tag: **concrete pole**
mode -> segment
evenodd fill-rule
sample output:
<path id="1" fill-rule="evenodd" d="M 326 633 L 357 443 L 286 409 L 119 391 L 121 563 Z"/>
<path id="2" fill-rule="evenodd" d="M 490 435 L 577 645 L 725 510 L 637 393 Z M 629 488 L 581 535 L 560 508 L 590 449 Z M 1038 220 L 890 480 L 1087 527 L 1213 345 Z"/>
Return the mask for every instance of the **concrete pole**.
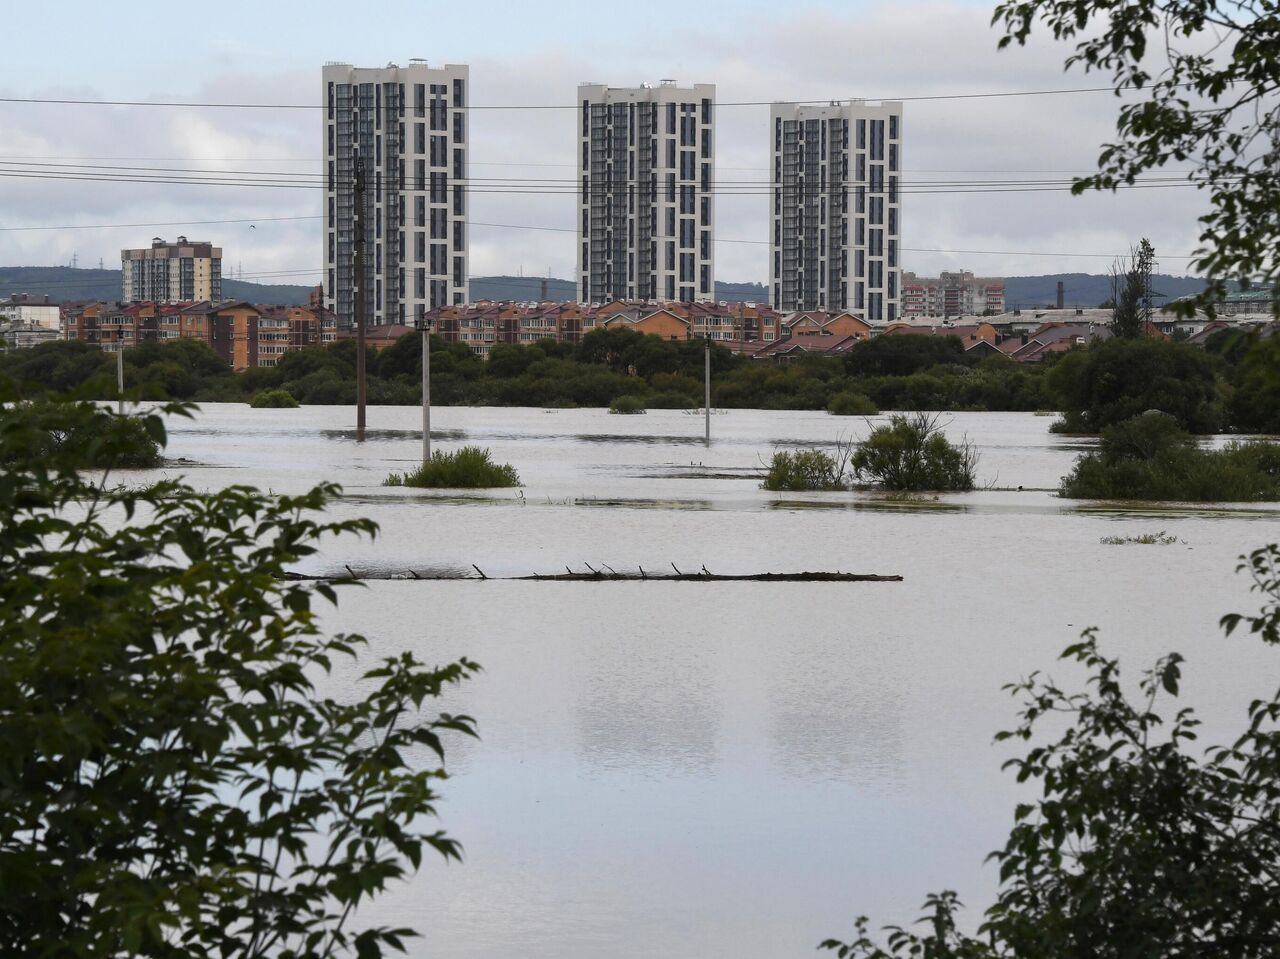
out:
<path id="1" fill-rule="evenodd" d="M 357 406 L 356 440 L 361 443 L 365 440 L 366 410 L 365 344 L 365 297 L 364 264 L 365 254 L 364 217 L 365 181 L 363 159 L 358 153 L 355 159 L 355 180 L 354 189 L 355 199 L 354 222 L 355 243 L 354 254 L 354 309 L 357 337 L 356 375 Z"/>
<path id="2" fill-rule="evenodd" d="M 118 348 L 117 353 L 117 375 L 118 397 L 118 414 L 124 416 L 124 380 L 123 357 L 123 342 L 121 339 L 117 344 Z"/>
<path id="3" fill-rule="evenodd" d="M 711 367 L 710 334 L 706 334 L 705 341 L 704 409 L 705 437 L 704 442 L 709 447 L 711 440 L 710 412 L 711 396 Z"/>
<path id="4" fill-rule="evenodd" d="M 424 464 L 431 459 L 430 440 L 430 414 L 431 410 L 430 389 L 430 324 L 425 320 L 422 329 L 422 457 Z"/>

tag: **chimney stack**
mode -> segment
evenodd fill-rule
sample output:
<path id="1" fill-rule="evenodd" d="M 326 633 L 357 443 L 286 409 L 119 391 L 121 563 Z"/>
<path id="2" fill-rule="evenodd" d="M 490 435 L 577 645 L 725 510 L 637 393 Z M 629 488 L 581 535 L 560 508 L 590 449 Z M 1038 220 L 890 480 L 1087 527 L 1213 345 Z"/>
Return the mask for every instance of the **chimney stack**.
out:
<path id="1" fill-rule="evenodd" d="M 1064 285 L 1063 281 L 1057 281 L 1056 308 L 1059 310 L 1064 309 Z"/>

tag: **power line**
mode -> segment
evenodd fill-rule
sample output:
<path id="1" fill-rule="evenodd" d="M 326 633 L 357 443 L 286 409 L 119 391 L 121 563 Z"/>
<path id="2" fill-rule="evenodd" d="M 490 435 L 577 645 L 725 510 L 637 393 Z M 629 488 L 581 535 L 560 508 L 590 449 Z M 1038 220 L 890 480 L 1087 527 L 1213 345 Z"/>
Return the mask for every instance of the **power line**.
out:
<path id="1" fill-rule="evenodd" d="M 75 224 L 51 226 L 1 227 L 0 232 L 24 232 L 101 229 L 142 228 L 173 226 L 187 226 L 244 223 L 255 223 L 322 219 L 323 215 L 310 215 L 306 216 L 271 216 L 251 218 L 155 222 L 102 224 Z"/>
<path id="2" fill-rule="evenodd" d="M 941 94 L 885 97 L 842 97 L 811 99 L 751 101 L 725 101 L 712 103 L 714 108 L 741 107 L 821 105 L 849 100 L 880 102 L 911 102 L 1067 95 L 1116 92 L 1117 87 L 1105 87 Z M 73 98 L 0 97 L 0 103 L 48 105 L 105 106 L 164 108 L 315 110 L 327 109 L 327 104 L 224 102 L 199 102 L 128 100 L 96 100 Z M 469 104 L 457 110 L 581 110 L 580 103 L 568 104 Z"/>

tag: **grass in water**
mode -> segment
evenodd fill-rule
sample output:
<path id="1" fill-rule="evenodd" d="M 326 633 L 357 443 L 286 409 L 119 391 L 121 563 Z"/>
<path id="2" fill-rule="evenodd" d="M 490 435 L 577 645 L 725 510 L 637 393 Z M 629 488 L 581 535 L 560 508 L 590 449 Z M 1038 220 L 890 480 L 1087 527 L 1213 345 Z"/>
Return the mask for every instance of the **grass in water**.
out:
<path id="1" fill-rule="evenodd" d="M 399 487 L 461 489 L 515 487 L 521 485 L 518 474 L 512 465 L 494 463 L 489 449 L 476 446 L 464 446 L 452 452 L 438 453 L 414 470 L 402 474 L 392 473 L 381 485 Z"/>
<path id="2" fill-rule="evenodd" d="M 1100 543 L 1106 545 L 1125 545 L 1129 544 L 1152 545 L 1172 545 L 1181 542 L 1177 536 L 1162 531 L 1152 534 L 1144 534 L 1133 536 L 1121 536 L 1117 535 L 1102 537 Z"/>

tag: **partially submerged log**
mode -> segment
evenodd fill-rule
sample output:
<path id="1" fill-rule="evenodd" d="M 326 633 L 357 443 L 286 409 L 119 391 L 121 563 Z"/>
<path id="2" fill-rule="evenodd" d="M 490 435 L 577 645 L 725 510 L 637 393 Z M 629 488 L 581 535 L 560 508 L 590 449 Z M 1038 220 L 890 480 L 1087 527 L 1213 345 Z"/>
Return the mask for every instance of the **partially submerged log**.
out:
<path id="1" fill-rule="evenodd" d="M 587 571 L 575 572 L 566 566 L 564 573 L 534 574 L 507 576 L 489 576 L 473 565 L 476 575 L 463 570 L 453 571 L 376 570 L 358 574 L 347 567 L 349 576 L 311 575 L 289 572 L 283 578 L 296 581 L 355 582 L 373 580 L 442 581 L 610 582 L 621 581 L 654 582 L 902 582 L 903 576 L 896 574 L 880 574 L 821 571 L 739 574 L 713 574 L 704 565 L 699 573 L 682 573 L 672 563 L 673 573 L 646 572 L 638 566 L 636 573 L 625 570 L 619 572 L 604 564 L 600 570 L 587 566 Z"/>

